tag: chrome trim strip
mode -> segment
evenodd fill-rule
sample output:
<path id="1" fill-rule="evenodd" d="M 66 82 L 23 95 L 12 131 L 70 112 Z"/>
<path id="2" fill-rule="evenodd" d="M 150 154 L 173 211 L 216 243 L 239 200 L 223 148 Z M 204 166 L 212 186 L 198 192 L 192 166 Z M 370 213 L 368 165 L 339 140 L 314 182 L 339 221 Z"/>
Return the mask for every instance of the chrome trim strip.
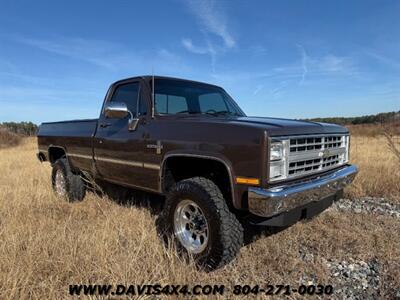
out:
<path id="1" fill-rule="evenodd" d="M 86 159 L 90 159 L 91 161 L 92 157 L 93 156 L 80 154 L 71 153 L 67 153 L 68 158 L 69 156 L 74 157 Z"/>
<path id="2" fill-rule="evenodd" d="M 348 166 L 321 176 L 315 179 L 299 183 L 284 185 L 267 189 L 252 187 L 248 188 L 248 204 L 250 212 L 256 215 L 264 217 L 270 217 L 290 210 L 314 201 L 318 201 L 325 197 L 333 194 L 342 189 L 353 181 L 359 169 L 354 165 L 348 165 Z"/>
<path id="3" fill-rule="evenodd" d="M 95 159 L 100 161 L 113 163 L 117 164 L 130 165 L 128 166 L 139 167 L 143 167 L 143 163 L 142 162 L 132 161 L 116 159 L 107 158 L 103 157 L 99 157 L 97 155 Z"/>
<path id="4" fill-rule="evenodd" d="M 95 156 L 95 160 L 112 163 L 113 164 L 117 164 L 130 166 L 135 167 L 148 169 L 153 170 L 160 170 L 160 165 L 148 163 L 146 163 L 138 161 L 133 161 L 121 159 L 110 158 Z M 92 156 L 88 155 L 73 153 L 67 153 L 67 156 L 82 158 L 88 159 L 92 159 Z"/>
<path id="5" fill-rule="evenodd" d="M 148 163 L 143 163 L 143 168 L 156 170 L 160 170 L 160 165 Z"/>
<path id="6" fill-rule="evenodd" d="M 272 142 L 275 140 L 279 141 L 280 140 L 294 138 L 298 139 L 303 138 L 316 137 L 335 136 L 349 136 L 349 133 L 331 133 L 327 134 L 316 134 L 298 135 L 279 136 L 271 136 Z"/>
<path id="7" fill-rule="evenodd" d="M 140 162 L 136 161 L 131 161 L 119 159 L 116 159 L 101 157 L 96 156 L 95 160 L 112 163 L 125 165 L 142 168 L 150 169 L 154 170 L 158 170 L 160 169 L 160 165 L 149 163 Z"/>

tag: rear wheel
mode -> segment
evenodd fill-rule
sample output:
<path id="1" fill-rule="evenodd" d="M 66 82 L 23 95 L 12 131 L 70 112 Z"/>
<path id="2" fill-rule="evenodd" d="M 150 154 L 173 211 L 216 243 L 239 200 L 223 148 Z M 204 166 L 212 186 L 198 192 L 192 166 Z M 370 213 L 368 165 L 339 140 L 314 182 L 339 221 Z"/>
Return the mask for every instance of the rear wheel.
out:
<path id="1" fill-rule="evenodd" d="M 52 175 L 52 186 L 55 193 L 58 197 L 66 199 L 71 202 L 76 201 L 80 201 L 85 197 L 86 188 L 84 182 L 80 176 L 72 173 L 71 169 L 68 162 L 65 158 L 60 158 L 53 164 Z"/>
<path id="2" fill-rule="evenodd" d="M 172 190 L 168 193 L 165 206 L 157 221 L 157 228 L 166 241 L 171 236 L 176 243 L 181 254 L 187 254 L 192 255 L 198 265 L 207 270 L 212 270 L 223 266 L 235 258 L 243 242 L 243 230 L 242 226 L 233 213 L 229 209 L 218 187 L 211 180 L 201 177 L 195 177 L 178 182 Z"/>

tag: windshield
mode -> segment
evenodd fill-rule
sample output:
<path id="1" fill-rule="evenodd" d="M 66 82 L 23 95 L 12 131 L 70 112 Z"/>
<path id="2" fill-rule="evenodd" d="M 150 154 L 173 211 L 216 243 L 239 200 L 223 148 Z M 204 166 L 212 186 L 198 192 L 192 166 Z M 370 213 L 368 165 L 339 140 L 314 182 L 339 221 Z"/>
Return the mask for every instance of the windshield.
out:
<path id="1" fill-rule="evenodd" d="M 214 86 L 199 83 L 184 81 L 169 79 L 155 79 L 155 112 L 160 115 L 183 114 L 197 114 L 217 116 L 244 116 L 244 114 L 230 96 L 221 88 Z"/>

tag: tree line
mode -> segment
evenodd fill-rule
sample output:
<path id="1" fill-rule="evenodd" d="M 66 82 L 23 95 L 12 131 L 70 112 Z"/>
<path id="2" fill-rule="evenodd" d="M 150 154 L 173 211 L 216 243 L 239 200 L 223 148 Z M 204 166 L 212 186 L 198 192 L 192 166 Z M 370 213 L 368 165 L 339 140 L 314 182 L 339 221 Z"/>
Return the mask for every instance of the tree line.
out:
<path id="1" fill-rule="evenodd" d="M 341 125 L 347 125 L 354 124 L 352 125 L 363 124 L 367 124 L 380 123 L 380 124 L 393 122 L 400 121 L 400 111 L 392 111 L 394 112 L 389 112 L 372 115 L 368 115 L 356 117 L 335 117 L 319 118 L 305 119 L 311 121 L 322 122 L 333 123 Z"/>
<path id="2" fill-rule="evenodd" d="M 30 136 L 35 136 L 37 132 L 38 126 L 35 124 L 31 122 L 2 122 L 4 123 L 0 123 L 0 129 L 2 128 L 14 133 L 21 135 Z"/>
<path id="3" fill-rule="evenodd" d="M 356 117 L 336 117 L 318 118 L 304 119 L 309 121 L 322 122 L 333 123 L 343 125 L 348 125 L 352 124 L 355 125 L 360 124 L 389 123 L 393 122 L 400 121 L 400 111 L 392 111 L 394 112 L 389 112 L 372 115 L 368 115 Z M 31 122 L 4 122 L 0 124 L 0 128 L 6 129 L 11 132 L 22 135 L 31 136 L 35 136 L 38 130 L 38 126 Z"/>

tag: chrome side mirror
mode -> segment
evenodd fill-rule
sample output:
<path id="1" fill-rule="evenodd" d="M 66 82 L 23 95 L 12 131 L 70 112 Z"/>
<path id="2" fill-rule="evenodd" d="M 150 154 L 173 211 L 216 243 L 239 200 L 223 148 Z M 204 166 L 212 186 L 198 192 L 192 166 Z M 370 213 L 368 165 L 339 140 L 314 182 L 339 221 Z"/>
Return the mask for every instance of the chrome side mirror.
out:
<path id="1" fill-rule="evenodd" d="M 128 122 L 128 130 L 130 131 L 134 131 L 136 130 L 139 123 L 139 118 L 134 118 L 132 113 L 127 109 L 126 103 L 122 102 L 111 102 L 107 104 L 104 110 L 104 112 L 105 116 L 109 118 L 116 118 L 120 119 L 124 118 L 128 115 L 130 115 L 130 118 Z"/>
<path id="2" fill-rule="evenodd" d="M 139 122 L 139 118 L 130 118 L 129 121 L 128 126 L 128 130 L 131 131 L 135 131 L 137 129 Z"/>
<path id="3" fill-rule="evenodd" d="M 129 114 L 132 115 L 128 109 L 126 105 L 126 103 L 120 102 L 110 102 L 109 104 L 108 102 L 104 110 L 104 113 L 107 118 L 116 118 L 120 119 L 125 117 Z"/>

